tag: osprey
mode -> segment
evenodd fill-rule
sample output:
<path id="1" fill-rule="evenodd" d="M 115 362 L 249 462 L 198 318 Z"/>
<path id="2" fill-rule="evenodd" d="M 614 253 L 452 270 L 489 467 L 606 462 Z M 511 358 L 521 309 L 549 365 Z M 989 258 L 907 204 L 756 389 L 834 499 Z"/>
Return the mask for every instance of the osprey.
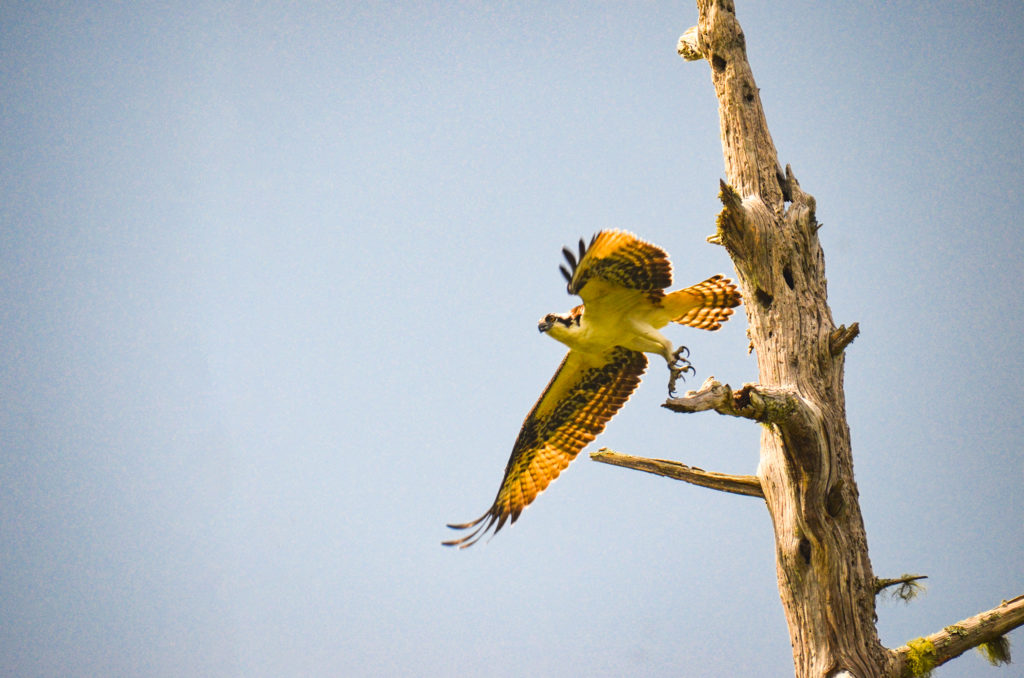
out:
<path id="1" fill-rule="evenodd" d="M 562 248 L 569 267 L 561 266 L 569 294 L 579 295 L 584 302 L 565 314 L 549 314 L 539 321 L 538 330 L 569 346 L 569 352 L 522 425 L 495 501 L 486 513 L 470 523 L 447 525 L 454 529 L 475 529 L 467 535 L 442 544 L 464 548 L 473 544 L 493 529 L 495 534 L 509 521 L 514 523 L 521 513 L 600 432 L 635 390 L 647 365 L 646 352 L 664 357 L 670 370 L 669 392 L 671 396 L 678 378 L 692 370 L 685 345 L 676 349 L 658 330 L 671 322 L 716 331 L 740 303 L 740 295 L 731 281 L 719 274 L 690 287 L 668 293 L 664 291 L 671 283 L 671 266 L 665 251 L 622 230 L 604 230 L 594 235 L 587 247 L 581 238 L 578 257 L 572 250 Z"/>

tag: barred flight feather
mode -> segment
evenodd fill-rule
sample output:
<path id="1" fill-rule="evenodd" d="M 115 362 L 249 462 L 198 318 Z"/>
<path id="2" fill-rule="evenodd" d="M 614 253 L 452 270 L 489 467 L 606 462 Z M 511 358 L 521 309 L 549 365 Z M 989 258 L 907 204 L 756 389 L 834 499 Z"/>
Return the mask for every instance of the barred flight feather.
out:
<path id="1" fill-rule="evenodd" d="M 569 293 L 579 295 L 584 302 L 567 314 L 547 314 L 538 327 L 569 346 L 570 351 L 523 423 L 509 459 L 500 488 L 489 511 L 472 522 L 448 525 L 470 533 L 442 543 L 464 548 L 516 521 L 523 511 L 604 428 L 637 387 L 648 362 L 643 350 L 666 357 L 671 374 L 670 389 L 689 362 L 679 358 L 681 348 L 673 353 L 670 342 L 656 331 L 671 321 L 706 330 L 717 330 L 741 301 L 736 285 L 720 274 L 695 285 L 666 294 L 664 290 L 672 283 L 672 267 L 664 250 L 625 231 L 607 230 L 595 234 L 587 245 L 581 238 L 577 250 L 562 248 L 566 264 L 560 266 Z"/>
<path id="2" fill-rule="evenodd" d="M 475 543 L 492 530 L 495 534 L 508 522 L 515 522 L 525 507 L 533 501 L 604 428 L 613 415 L 623 406 L 638 385 L 647 363 L 645 354 L 616 346 L 603 356 L 604 362 L 597 362 L 574 351 L 570 352 L 524 422 L 506 468 L 505 475 L 492 507 L 482 516 L 468 523 L 448 525 L 454 529 L 477 528 L 463 538 L 442 542 L 446 545 L 464 548 Z"/>
<path id="3" fill-rule="evenodd" d="M 573 265 L 568 286 L 569 294 L 579 294 L 591 279 L 600 279 L 625 288 L 651 292 L 654 298 L 660 298 L 660 291 L 669 286 L 672 280 L 671 265 L 665 252 L 661 248 L 641 240 L 630 232 L 617 230 L 604 230 L 595 235 L 578 262 Z"/>

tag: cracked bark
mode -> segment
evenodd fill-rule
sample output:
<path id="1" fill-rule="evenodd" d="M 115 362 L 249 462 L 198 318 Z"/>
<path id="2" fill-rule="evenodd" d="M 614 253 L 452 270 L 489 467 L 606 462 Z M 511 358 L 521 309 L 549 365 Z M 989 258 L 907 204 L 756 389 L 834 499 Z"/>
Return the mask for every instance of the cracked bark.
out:
<path id="1" fill-rule="evenodd" d="M 844 350 L 857 330 L 837 332 L 827 302 L 824 257 L 817 236 L 814 198 L 801 190 L 790 168 L 781 170 L 745 51 L 745 39 L 730 1 L 698 0 L 699 19 L 696 34 L 688 33 L 690 43 L 709 64 L 719 109 L 727 182 L 721 183 L 722 210 L 714 240 L 726 248 L 733 260 L 744 296 L 751 345 L 758 358 L 759 381 L 716 409 L 731 408 L 764 422 L 758 476 L 773 523 L 780 594 L 789 628 L 797 677 L 830 676 L 845 671 L 854 676 L 880 676 L 889 659 L 875 632 L 875 590 L 853 472 L 843 389 Z"/>
<path id="2" fill-rule="evenodd" d="M 700 21 L 679 40 L 678 51 L 688 61 L 706 60 L 710 69 L 719 109 L 727 182 L 720 183 L 722 208 L 711 242 L 725 247 L 734 263 L 748 321 L 751 350 L 757 354 L 759 382 L 735 390 L 710 378 L 698 389 L 663 404 L 675 412 L 693 413 L 712 410 L 720 414 L 751 419 L 763 424 L 757 476 L 738 476 L 709 472 L 666 460 L 639 458 L 604 450 L 592 455 L 595 460 L 666 476 L 717 490 L 763 497 L 773 522 L 779 590 L 791 638 L 797 678 L 859 678 L 922 675 L 973 647 L 999 640 L 1008 632 L 1024 624 L 1024 596 L 891 650 L 882 646 L 875 627 L 875 596 L 887 586 L 914 584 L 920 574 L 882 580 L 873 576 L 854 476 L 843 386 L 844 352 L 859 333 L 858 323 L 835 327 L 828 304 L 823 252 L 818 240 L 814 198 L 802 190 L 790 167 L 780 168 L 745 51 L 745 40 L 730 0 L 697 0 Z"/>
<path id="3" fill-rule="evenodd" d="M 844 352 L 860 332 L 857 323 L 836 328 L 828 304 L 823 252 L 818 240 L 814 198 L 802 190 L 790 168 L 781 169 L 745 51 L 745 39 L 731 0 L 697 0 L 699 22 L 679 39 L 679 54 L 688 60 L 708 62 L 718 103 L 727 182 L 720 183 L 723 208 L 716 233 L 707 240 L 725 246 L 734 262 L 748 320 L 751 349 L 757 354 L 759 382 L 736 390 L 709 379 L 700 390 L 666 402 L 665 407 L 680 412 L 714 411 L 764 423 L 757 477 L 716 474 L 672 462 L 599 452 L 594 459 L 672 477 L 719 490 L 763 496 L 773 522 L 779 588 L 792 643 L 797 678 L 908 676 L 915 647 L 932 647 L 934 666 L 1024 624 L 1024 602 L 1019 598 L 892 651 L 882 646 L 875 628 L 875 599 L 880 581 L 872 572 L 854 475 L 843 385 Z"/>

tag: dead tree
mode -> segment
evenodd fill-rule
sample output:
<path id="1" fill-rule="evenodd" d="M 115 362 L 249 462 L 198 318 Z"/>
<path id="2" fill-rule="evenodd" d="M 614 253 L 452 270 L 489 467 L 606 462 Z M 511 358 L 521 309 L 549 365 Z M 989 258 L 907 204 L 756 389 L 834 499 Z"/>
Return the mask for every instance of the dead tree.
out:
<path id="1" fill-rule="evenodd" d="M 909 576 L 892 581 L 874 578 L 854 477 L 843 386 L 844 352 L 859 332 L 857 325 L 835 327 L 827 300 L 823 253 L 818 239 L 814 197 L 802 191 L 790 167 L 781 170 L 746 54 L 744 35 L 735 16 L 733 0 L 697 0 L 700 21 L 680 39 L 679 52 L 686 60 L 707 62 L 718 101 L 727 182 L 721 182 L 722 209 L 711 242 L 724 246 L 734 263 L 748 319 L 750 344 L 758 359 L 758 381 L 737 390 L 710 379 L 697 391 L 667 401 L 664 406 L 678 412 L 713 411 L 762 423 L 759 464 L 756 477 L 706 472 L 673 462 L 632 457 L 603 450 L 591 456 L 597 460 L 665 475 L 726 492 L 764 498 L 774 526 L 778 583 L 792 644 L 797 678 L 921 676 L 971 648 L 984 645 L 994 660 L 1009 660 L 1004 634 L 1024 623 L 1024 595 L 1006 601 L 992 609 L 891 650 L 880 643 L 875 624 L 875 597 L 883 587 L 896 583 L 909 584 Z"/>

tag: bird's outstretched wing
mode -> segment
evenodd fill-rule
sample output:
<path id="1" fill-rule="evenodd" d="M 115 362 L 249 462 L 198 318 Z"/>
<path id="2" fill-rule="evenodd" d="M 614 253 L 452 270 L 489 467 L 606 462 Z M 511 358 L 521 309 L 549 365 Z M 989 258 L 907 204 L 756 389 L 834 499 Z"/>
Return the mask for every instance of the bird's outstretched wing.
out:
<path id="1" fill-rule="evenodd" d="M 507 521 L 515 522 L 525 507 L 559 475 L 586 445 L 602 432 L 606 424 L 628 399 L 637 386 L 648 362 L 645 354 L 616 346 L 599 357 L 571 350 L 524 422 L 508 462 L 503 480 L 493 505 L 484 515 L 469 523 L 448 525 L 454 529 L 473 529 L 467 536 L 442 543 L 463 548 L 475 543 L 493 529 L 496 534 Z"/>
<path id="2" fill-rule="evenodd" d="M 663 289 L 672 284 L 671 264 L 664 250 L 640 239 L 630 232 L 612 229 L 601 231 L 593 236 L 589 245 L 585 247 L 582 238 L 579 244 L 579 261 L 571 250 L 563 247 L 563 253 L 570 267 L 561 266 L 561 270 L 568 283 L 568 293 L 580 295 L 586 303 L 615 287 L 646 292 L 655 301 L 661 298 Z"/>

